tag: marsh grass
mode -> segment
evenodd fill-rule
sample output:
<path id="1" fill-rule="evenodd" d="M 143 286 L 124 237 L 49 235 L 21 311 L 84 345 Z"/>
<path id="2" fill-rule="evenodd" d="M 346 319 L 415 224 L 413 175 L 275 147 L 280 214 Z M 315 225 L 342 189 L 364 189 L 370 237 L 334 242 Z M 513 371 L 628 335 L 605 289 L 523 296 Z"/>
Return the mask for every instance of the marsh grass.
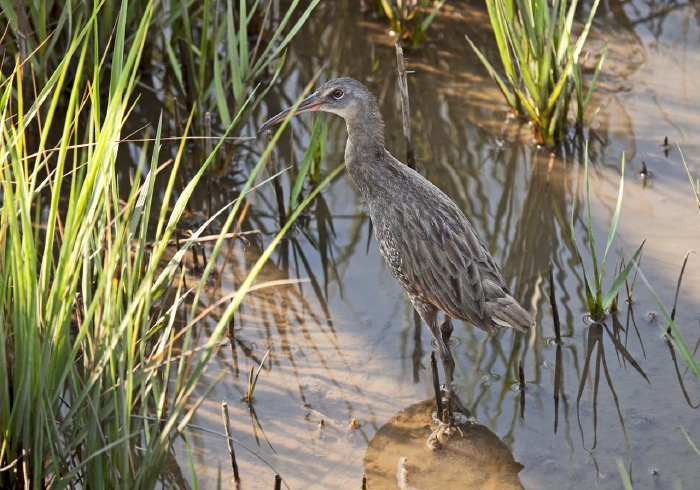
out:
<path id="1" fill-rule="evenodd" d="M 621 166 L 621 175 L 617 201 L 602 259 L 599 263 L 596 251 L 590 205 L 588 158 L 588 149 L 586 146 L 584 171 L 585 175 L 586 223 L 588 246 L 592 262 L 592 273 L 587 269 L 578 245 L 574 223 L 576 205 L 572 206 L 571 225 L 571 232 L 575 250 L 582 267 L 584 278 L 587 303 L 592 321 L 599 322 L 605 319 L 606 313 L 615 302 L 619 291 L 626 282 L 630 272 L 638 260 L 645 242 L 640 245 L 633 255 L 631 259 L 619 273 L 608 290 L 604 290 L 603 280 L 605 271 L 606 262 L 615 234 L 620 215 L 624 188 L 624 175 L 625 161 L 623 156 Z"/>
<path id="2" fill-rule="evenodd" d="M 326 144 L 328 133 L 328 127 L 326 115 L 322 114 L 315 121 L 307 147 L 298 170 L 290 193 L 289 204 L 289 209 L 293 209 L 298 205 L 304 184 L 306 183 L 307 179 L 312 183 L 317 183 L 320 176 L 320 164 L 324 160 L 326 153 Z"/>
<path id="3" fill-rule="evenodd" d="M 135 1 L 129 2 L 130 9 L 122 10 L 123 0 L 101 0 L 97 2 L 80 2 L 60 0 L 44 0 L 40 2 L 19 2 L 12 0 L 0 0 L 0 9 L 8 28 L 3 48 L 20 64 L 26 63 L 38 81 L 46 81 L 62 61 L 61 54 L 67 50 L 93 12 L 93 3 L 100 11 L 100 16 L 96 21 L 96 29 L 90 44 L 98 52 L 105 49 L 110 41 L 110 36 L 119 14 L 127 17 L 120 21 L 135 29 L 128 31 L 126 35 L 129 40 L 133 39 L 133 33 L 146 14 L 151 18 L 155 13 L 150 10 L 150 3 L 146 1 Z"/>
<path id="4" fill-rule="evenodd" d="M 260 373 L 262 370 L 265 361 L 270 353 L 271 349 L 268 350 L 261 360 L 259 365 L 256 369 L 252 366 L 249 374 L 246 393 L 243 400 L 249 403 L 253 401 L 254 392 L 257 384 Z"/>
<path id="5" fill-rule="evenodd" d="M 404 44 L 409 44 L 414 48 L 420 45 L 427 30 L 446 0 L 440 0 L 433 2 L 433 0 L 378 0 L 381 9 L 390 21 L 391 25 L 391 29 L 395 37 Z M 428 14 L 427 10 L 432 2 L 434 5 Z"/>
<path id="6" fill-rule="evenodd" d="M 74 29 L 65 54 L 43 84 L 26 78 L 32 71 L 20 69 L 19 54 L 0 89 L 0 139 L 2 202 L 0 213 L 0 427 L 0 487 L 74 487 L 97 481 L 106 488 L 153 488 L 176 437 L 184 437 L 192 415 L 210 391 L 211 385 L 195 400 L 193 394 L 232 317 L 265 262 L 299 213 L 343 167 L 339 168 L 305 197 L 251 270 L 206 340 L 197 342 L 195 307 L 184 326 L 176 324 L 176 314 L 184 300 L 197 302 L 228 231 L 236 224 L 245 196 L 254 189 L 277 134 L 256 164 L 237 198 L 191 235 L 171 258 L 165 253 L 187 204 L 205 170 L 220 147 L 222 139 L 202 167 L 182 189 L 176 189 L 176 181 L 186 153 L 184 137 L 175 157 L 160 166 L 162 120 L 155 131 L 155 139 L 143 145 L 133 183 L 118 179 L 115 161 L 123 143 L 122 130 L 131 113 L 139 66 L 157 7 L 150 1 L 133 30 L 126 2 L 119 8 L 104 54 L 94 49 L 101 34 L 103 12 L 96 6 Z M 223 213 L 229 213 L 197 288 L 188 289 L 176 278 L 181 259 L 209 223 Z M 165 168 L 170 173 L 163 194 L 154 198 L 156 174 Z M 245 102 L 229 124 L 229 132 L 247 112 Z M 42 89 L 35 95 L 24 92 L 28 82 Z M 189 117 L 184 136 L 192 125 Z"/>
<path id="7" fill-rule="evenodd" d="M 167 19 L 169 29 L 162 32 L 162 39 L 177 86 L 190 107 L 197 107 L 197 116 L 202 122 L 206 112 L 214 113 L 225 128 L 232 123 L 232 115 L 237 113 L 246 105 L 240 121 L 245 122 L 277 77 L 284 61 L 284 52 L 289 42 L 298 32 L 320 0 L 313 0 L 300 4 L 300 0 L 294 0 L 277 13 L 271 11 L 282 8 L 272 0 L 239 1 L 227 0 L 216 2 L 205 0 L 200 2 L 190 0 L 181 2 L 173 2 L 171 11 Z M 276 67 L 266 88 L 256 95 L 252 101 L 248 101 L 251 89 L 257 85 L 261 77 L 266 76 L 271 65 Z M 279 20 L 272 27 L 271 16 Z M 255 37 L 255 42 L 251 44 L 250 37 Z"/>
<path id="8" fill-rule="evenodd" d="M 584 88 L 582 68 L 578 62 L 600 0 L 595 0 L 578 37 L 574 40 L 574 19 L 578 1 L 574 0 L 570 3 L 565 0 L 486 0 L 488 11 L 505 75 L 501 74 L 467 35 L 467 40 L 500 88 L 513 111 L 528 118 L 534 123 L 536 140 L 540 144 L 550 145 L 564 138 L 569 125 L 568 118 L 572 111 L 577 125 L 588 125 L 597 112 L 586 118 L 592 94 L 598 79 L 605 55 L 605 48 L 601 53 L 588 89 Z"/>
<path id="9" fill-rule="evenodd" d="M 144 54 L 147 69 L 165 73 L 173 87 L 168 105 L 185 103 L 185 112 L 195 109 L 194 129 L 202 135 L 213 123 L 206 120 L 208 113 L 216 128 L 227 129 L 238 114 L 237 125 L 243 125 L 279 74 L 287 45 L 300 29 L 320 0 L 305 2 L 294 0 L 283 6 L 273 0 L 180 0 L 171 2 L 161 2 L 155 11 L 149 11 L 150 27 L 146 33 L 148 49 Z M 52 0 L 37 2 L 16 2 L 12 0 L 0 0 L 0 8 L 9 24 L 2 48 L 25 69 L 29 68 L 40 87 L 53 72 L 87 18 L 91 16 L 90 3 Z M 110 45 L 110 35 L 117 19 L 127 27 L 125 37 L 129 43 L 150 5 L 147 0 L 133 0 L 127 3 L 116 0 L 102 0 L 96 3 L 100 11 L 94 35 L 89 36 L 87 57 L 100 56 Z M 267 79 L 266 87 L 251 96 L 262 79 Z M 100 76 L 109 76 L 106 70 L 100 70 Z M 30 94 L 24 93 L 27 102 Z"/>

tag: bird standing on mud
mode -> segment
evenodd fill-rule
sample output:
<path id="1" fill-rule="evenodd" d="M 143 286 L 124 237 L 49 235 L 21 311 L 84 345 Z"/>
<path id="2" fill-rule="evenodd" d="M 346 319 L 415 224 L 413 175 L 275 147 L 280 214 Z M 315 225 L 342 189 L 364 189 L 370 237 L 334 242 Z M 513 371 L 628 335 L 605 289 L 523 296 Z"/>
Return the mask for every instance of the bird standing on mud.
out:
<path id="1" fill-rule="evenodd" d="M 416 310 L 427 325 L 438 345 L 445 374 L 445 388 L 448 401 L 451 393 L 454 362 L 447 344 L 452 332 L 451 318 L 466 321 L 489 333 L 493 333 L 500 327 L 509 327 L 525 333 L 535 324 L 532 316 L 509 294 L 502 274 L 483 242 L 461 210 L 440 190 L 421 175 L 394 158 L 384 147 L 383 122 L 375 97 L 363 84 L 352 78 L 346 77 L 328 81 L 300 103 L 294 114 L 313 111 L 331 112 L 345 118 L 348 134 L 345 157 L 347 171 L 365 198 L 381 254 L 393 275 L 406 291 Z M 282 121 L 292 112 L 290 108 L 273 117 L 260 127 L 262 131 Z M 438 322 L 438 311 L 445 313 L 443 323 Z"/>

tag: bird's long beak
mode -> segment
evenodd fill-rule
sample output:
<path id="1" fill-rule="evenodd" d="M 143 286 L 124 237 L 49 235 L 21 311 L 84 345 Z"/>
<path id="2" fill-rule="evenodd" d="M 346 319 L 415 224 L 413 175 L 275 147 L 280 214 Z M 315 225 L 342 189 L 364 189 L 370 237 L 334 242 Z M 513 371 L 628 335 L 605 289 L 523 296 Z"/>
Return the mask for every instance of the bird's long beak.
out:
<path id="1" fill-rule="evenodd" d="M 306 112 L 319 111 L 321 107 L 325 102 L 317 97 L 316 94 L 312 94 L 304 99 L 300 104 L 294 113 L 294 115 Z M 283 111 L 270 119 L 261 126 L 258 130 L 259 133 L 282 121 L 290 114 L 292 113 L 293 107 Z"/>

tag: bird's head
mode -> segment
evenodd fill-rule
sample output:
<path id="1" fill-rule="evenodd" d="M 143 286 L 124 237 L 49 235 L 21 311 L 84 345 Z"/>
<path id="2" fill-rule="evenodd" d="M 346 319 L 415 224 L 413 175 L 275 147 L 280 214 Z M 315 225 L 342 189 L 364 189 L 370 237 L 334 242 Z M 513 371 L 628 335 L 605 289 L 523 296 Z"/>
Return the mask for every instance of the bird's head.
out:
<path id="1" fill-rule="evenodd" d="M 331 112 L 342 117 L 349 123 L 358 114 L 369 109 L 376 108 L 376 102 L 371 92 L 360 82 L 350 77 L 329 80 L 301 102 L 294 113 L 294 115 L 306 112 L 319 111 Z M 261 132 L 282 121 L 294 111 L 292 107 L 271 118 L 260 127 L 257 132 Z"/>

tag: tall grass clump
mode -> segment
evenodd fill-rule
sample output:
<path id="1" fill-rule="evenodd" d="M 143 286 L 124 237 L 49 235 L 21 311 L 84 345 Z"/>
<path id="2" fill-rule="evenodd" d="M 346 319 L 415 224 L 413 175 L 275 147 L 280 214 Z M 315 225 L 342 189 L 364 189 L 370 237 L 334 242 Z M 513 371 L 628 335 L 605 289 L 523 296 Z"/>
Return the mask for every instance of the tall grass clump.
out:
<path id="1" fill-rule="evenodd" d="M 239 126 L 245 123 L 267 90 L 258 91 L 253 99 L 248 99 L 262 79 L 268 79 L 268 88 L 278 75 L 288 43 L 296 35 L 320 0 L 293 0 L 283 5 L 273 0 L 179 0 L 171 2 L 160 2 L 157 11 L 149 13 L 151 25 L 147 33 L 147 45 L 155 49 L 146 53 L 151 70 L 166 73 L 166 80 L 175 89 L 169 94 L 176 103 L 195 110 L 195 128 L 204 134 L 207 112 L 223 128 L 227 128 L 245 105 L 245 112 L 238 120 Z M 12 0 L 0 0 L 0 10 L 7 21 L 8 29 L 3 44 L 7 54 L 26 70 L 30 69 L 40 86 L 45 82 L 61 60 L 61 54 L 67 50 L 76 33 L 90 15 L 92 3 L 96 3 L 100 9 L 96 32 L 88 46 L 88 57 L 104 52 L 109 45 L 111 30 L 118 19 L 127 26 L 126 40 L 130 41 L 146 10 L 147 0 L 132 0 L 127 11 L 122 10 L 122 0 L 101 0 L 97 2 L 67 2 L 62 0 L 46 0 L 39 2 L 16 2 Z M 271 65 L 277 69 L 269 73 Z"/>
<path id="2" fill-rule="evenodd" d="M 134 183 L 117 178 L 116 159 L 122 145 L 122 128 L 130 115 L 140 62 L 157 2 L 149 2 L 135 30 L 128 27 L 128 3 L 121 5 L 116 26 L 110 27 L 109 47 L 101 54 L 93 49 L 102 34 L 99 5 L 73 31 L 72 40 L 57 66 L 29 104 L 24 90 L 29 72 L 20 69 L 19 54 L 0 88 L 0 173 L 2 200 L 0 215 L 0 429 L 0 488 L 80 487 L 123 488 L 154 488 L 175 438 L 187 435 L 188 422 L 208 391 L 196 400 L 191 397 L 233 314 L 291 222 L 336 172 L 305 198 L 253 268 L 202 345 L 195 345 L 195 307 L 184 325 L 175 324 L 179 305 L 186 299 L 196 304 L 225 236 L 238 214 L 244 196 L 258 179 L 271 147 L 267 148 L 241 191 L 241 196 L 221 211 L 230 213 L 197 290 L 185 290 L 175 276 L 184 253 L 205 227 L 201 228 L 168 260 L 165 253 L 182 213 L 213 154 L 187 185 L 175 192 L 176 177 L 185 153 L 185 138 L 174 158 L 159 167 L 161 125 L 156 129 L 153 144 L 143 146 Z M 163 195 L 154 199 L 156 173 L 165 167 L 170 173 Z M 246 107 L 244 103 L 228 128 L 235 126 Z"/>
<path id="3" fill-rule="evenodd" d="M 190 107 L 196 107 L 198 118 L 203 121 L 205 112 L 215 113 L 224 127 L 228 126 L 247 101 L 251 90 L 267 72 L 271 63 L 275 63 L 277 67 L 268 86 L 272 86 L 284 60 L 284 52 L 289 42 L 298 32 L 320 0 L 311 0 L 300 5 L 300 0 L 295 0 L 283 7 L 273 0 L 238 1 L 224 0 L 219 2 L 189 0 L 173 3 L 165 21 L 170 28 L 162 31 L 162 39 L 177 86 Z M 256 95 L 252 103 L 247 104 L 240 121 L 246 121 L 266 92 L 267 88 Z M 277 20 L 271 25 L 273 18 Z"/>
<path id="4" fill-rule="evenodd" d="M 605 56 L 605 48 L 601 54 L 588 90 L 584 89 L 582 69 L 579 64 L 579 59 L 600 0 L 595 0 L 577 39 L 573 37 L 574 18 L 578 2 L 574 0 L 570 3 L 565 0 L 486 0 L 489 15 L 494 32 L 504 74 L 499 73 L 494 66 L 467 36 L 468 41 L 499 86 L 511 108 L 518 114 L 529 117 L 534 124 L 537 143 L 550 145 L 564 138 L 571 110 L 578 125 L 588 125 L 596 113 L 586 119 L 588 108 Z"/>
<path id="5" fill-rule="evenodd" d="M 88 2 L 57 0 L 44 0 L 37 2 L 6 0 L 0 0 L 0 15 L 4 21 L 1 28 L 5 36 L 2 42 L 4 54 L 10 58 L 4 60 L 7 66 L 14 62 L 31 71 L 38 84 L 44 84 L 62 61 L 62 54 L 68 50 L 75 37 L 85 24 L 86 19 L 91 17 L 94 3 L 100 8 L 100 15 L 96 22 L 96 33 L 89 42 L 88 57 L 107 48 L 113 28 L 120 14 L 127 19 L 119 19 L 131 28 L 127 30 L 127 40 L 131 41 L 141 20 L 146 14 L 151 18 L 159 12 L 149 12 L 149 2 L 144 0 L 132 0 L 126 12 L 122 8 L 123 0 L 100 0 L 96 2 Z M 27 101 L 29 94 L 23 95 Z"/>
<path id="6" fill-rule="evenodd" d="M 605 320 L 606 312 L 616 303 L 618 293 L 624 284 L 641 253 L 644 242 L 636 250 L 631 259 L 614 280 L 609 289 L 605 290 L 603 284 L 606 262 L 615 234 L 620 214 L 623 196 L 624 184 L 624 170 L 625 164 L 623 155 L 621 166 L 621 175 L 617 201 L 601 262 L 599 262 L 596 251 L 590 207 L 588 159 L 588 148 L 586 147 L 585 169 L 586 226 L 589 250 L 592 262 L 592 273 L 588 272 L 580 250 L 578 246 L 574 224 L 574 219 L 576 207 L 572 205 L 571 228 L 572 238 L 575 250 L 581 264 L 584 278 L 586 298 L 592 321 L 599 322 Z"/>

